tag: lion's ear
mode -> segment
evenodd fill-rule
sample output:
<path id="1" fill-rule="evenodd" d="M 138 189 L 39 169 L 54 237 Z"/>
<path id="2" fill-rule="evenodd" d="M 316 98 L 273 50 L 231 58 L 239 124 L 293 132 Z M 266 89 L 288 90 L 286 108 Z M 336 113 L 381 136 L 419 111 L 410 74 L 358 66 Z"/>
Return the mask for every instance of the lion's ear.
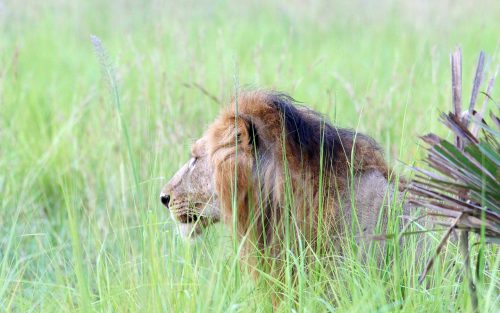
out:
<path id="1" fill-rule="evenodd" d="M 259 135 L 257 129 L 255 125 L 251 120 L 251 119 L 244 117 L 242 117 L 245 122 L 246 132 L 248 134 L 248 138 L 246 138 L 246 144 L 250 145 L 252 148 L 257 149 L 259 146 L 260 141 L 259 139 Z"/>

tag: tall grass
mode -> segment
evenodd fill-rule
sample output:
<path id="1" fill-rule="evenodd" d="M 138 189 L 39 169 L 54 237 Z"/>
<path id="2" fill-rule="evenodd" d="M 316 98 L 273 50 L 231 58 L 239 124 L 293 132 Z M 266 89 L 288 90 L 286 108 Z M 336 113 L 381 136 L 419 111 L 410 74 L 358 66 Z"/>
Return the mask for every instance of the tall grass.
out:
<path id="1" fill-rule="evenodd" d="M 54 1 L 7 1 L 0 4 L 0 247 L 0 309 L 9 312 L 61 312 L 269 312 L 272 308 L 269 289 L 252 279 L 246 270 L 235 269 L 239 265 L 226 228 L 217 226 L 193 243 L 180 240 L 166 211 L 158 202 L 159 189 L 187 157 L 190 141 L 199 136 L 221 108 L 198 90 L 185 88 L 185 83 L 197 83 L 224 101 L 232 94 L 235 60 L 238 64 L 238 80 L 242 86 L 277 87 L 335 120 L 340 127 L 356 127 L 381 142 L 389 160 L 403 172 L 396 159 L 410 164 L 421 158 L 416 136 L 431 131 L 446 135 L 445 130 L 433 117 L 450 104 L 448 54 L 458 42 L 466 55 L 475 55 L 481 48 L 498 61 L 497 1 L 411 5 L 385 1 L 363 7 L 359 2 L 273 3 L 258 5 L 248 2 L 205 1 L 189 7 L 173 3 L 131 3 L 92 1 L 66 2 Z M 459 266 L 461 259 L 453 242 L 437 261 L 425 287 L 416 284 L 423 265 L 415 262 L 415 242 L 401 252 L 395 243 L 380 271 L 374 260 L 364 264 L 358 258 L 353 239 L 345 237 L 347 252 L 332 264 L 323 262 L 310 273 L 300 272 L 299 287 L 287 286 L 281 311 L 295 309 L 302 312 L 468 311 L 471 305 Z M 486 246 L 483 254 L 484 278 L 477 284 L 481 311 L 498 312 L 500 255 L 497 248 Z M 116 67 L 121 115 L 119 119 L 89 40 L 90 33 L 102 38 Z M 301 255 L 289 254 L 289 264 L 301 269 Z M 464 64 L 464 77 L 472 77 L 474 63 Z M 441 234 L 427 234 L 433 243 L 438 241 Z M 498 99 L 498 87 L 492 97 Z"/>

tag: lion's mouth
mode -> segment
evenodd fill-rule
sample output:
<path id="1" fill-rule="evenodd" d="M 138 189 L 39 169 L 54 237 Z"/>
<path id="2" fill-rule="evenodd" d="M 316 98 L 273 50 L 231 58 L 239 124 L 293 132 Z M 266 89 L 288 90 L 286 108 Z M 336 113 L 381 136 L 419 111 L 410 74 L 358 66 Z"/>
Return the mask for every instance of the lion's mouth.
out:
<path id="1" fill-rule="evenodd" d="M 172 217 L 178 222 L 182 224 L 198 224 L 201 226 L 206 226 L 210 224 L 218 221 L 218 219 L 214 217 L 204 214 L 204 205 L 201 203 L 183 203 L 171 207 L 170 210 Z"/>
<path id="2" fill-rule="evenodd" d="M 195 213 L 187 213 L 185 214 L 181 214 L 174 217 L 181 223 L 190 224 L 195 223 L 204 218 Z"/>
<path id="3" fill-rule="evenodd" d="M 193 238 L 201 234 L 204 229 L 211 224 L 215 222 L 215 219 L 209 216 L 203 215 L 203 208 L 195 205 L 185 205 L 181 207 L 174 207 L 170 210 L 172 218 L 177 222 L 179 232 L 183 237 L 188 238 Z"/>

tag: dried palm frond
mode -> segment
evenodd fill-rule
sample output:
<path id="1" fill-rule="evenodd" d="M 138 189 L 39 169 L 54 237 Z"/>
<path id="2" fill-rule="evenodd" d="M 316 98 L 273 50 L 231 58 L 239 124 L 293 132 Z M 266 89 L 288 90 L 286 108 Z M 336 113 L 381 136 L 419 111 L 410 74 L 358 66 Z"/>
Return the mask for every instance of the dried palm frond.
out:
<path id="1" fill-rule="evenodd" d="M 434 134 L 429 134 L 422 137 L 423 141 L 428 145 L 428 156 L 424 162 L 439 173 L 435 173 L 415 167 L 417 174 L 408 188 L 414 196 L 409 200 L 414 204 L 428 208 L 450 218 L 461 217 L 455 227 L 480 233 L 483 228 L 487 238 L 493 241 L 500 239 L 500 186 L 499 182 L 500 148 L 498 140 L 498 134 L 500 130 L 488 127 L 483 120 L 479 124 L 483 136 L 476 137 L 466 128 L 464 120 L 453 113 L 441 114 L 441 120 L 456 136 L 463 144 L 463 149 L 459 148 L 445 139 L 441 138 Z"/>
<path id="2" fill-rule="evenodd" d="M 474 232 L 483 235 L 486 241 L 500 244 L 500 170 L 500 145 L 498 140 L 500 132 L 500 121 L 497 115 L 492 112 L 486 117 L 487 106 L 491 101 L 498 112 L 498 106 L 490 97 L 496 74 L 489 81 L 481 111 L 475 111 L 475 105 L 482 81 L 484 66 L 484 52 L 480 54 L 472 89 L 468 110 L 462 113 L 461 70 L 461 52 L 458 48 L 451 56 L 453 101 L 453 112 L 441 114 L 440 120 L 455 136 L 454 143 L 431 133 L 421 137 L 426 145 L 427 155 L 425 162 L 432 170 L 414 167 L 415 177 L 408 186 L 411 204 L 427 208 L 445 219 L 439 223 L 448 227 L 434 255 L 429 261 L 420 279 L 421 283 L 453 230 L 461 230 L 461 249 L 464 254 L 466 275 L 469 279 L 473 310 L 477 311 L 478 307 L 475 289 L 470 272 L 468 242 L 468 232 Z"/>

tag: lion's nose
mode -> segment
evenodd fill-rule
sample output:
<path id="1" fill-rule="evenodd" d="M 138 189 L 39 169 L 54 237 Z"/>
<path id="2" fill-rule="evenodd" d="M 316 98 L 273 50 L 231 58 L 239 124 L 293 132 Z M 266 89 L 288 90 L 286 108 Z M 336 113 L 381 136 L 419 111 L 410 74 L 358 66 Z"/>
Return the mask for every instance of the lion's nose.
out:
<path id="1" fill-rule="evenodd" d="M 166 207 L 168 208 L 169 206 L 170 199 L 170 195 L 169 195 L 162 193 L 160 196 L 161 203 Z"/>

